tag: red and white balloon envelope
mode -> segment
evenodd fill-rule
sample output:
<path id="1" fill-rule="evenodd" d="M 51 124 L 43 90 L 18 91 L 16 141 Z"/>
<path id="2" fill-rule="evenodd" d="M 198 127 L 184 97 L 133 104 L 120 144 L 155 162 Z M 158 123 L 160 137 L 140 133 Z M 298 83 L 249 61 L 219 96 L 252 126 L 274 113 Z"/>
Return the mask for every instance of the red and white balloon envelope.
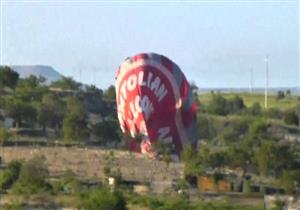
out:
<path id="1" fill-rule="evenodd" d="M 143 53 L 128 58 L 122 63 L 117 72 L 116 79 L 116 94 L 118 117 L 122 132 L 131 134 L 132 139 L 129 143 L 130 150 L 146 154 L 151 157 L 155 157 L 159 150 L 159 145 L 167 146 L 172 155 L 180 155 L 180 153 L 185 146 L 191 144 L 196 145 L 196 106 L 193 100 L 193 94 L 189 84 L 179 67 L 167 57 L 158 54 L 150 53 Z M 136 141 L 134 137 L 141 134 L 143 135 L 141 141 Z"/>

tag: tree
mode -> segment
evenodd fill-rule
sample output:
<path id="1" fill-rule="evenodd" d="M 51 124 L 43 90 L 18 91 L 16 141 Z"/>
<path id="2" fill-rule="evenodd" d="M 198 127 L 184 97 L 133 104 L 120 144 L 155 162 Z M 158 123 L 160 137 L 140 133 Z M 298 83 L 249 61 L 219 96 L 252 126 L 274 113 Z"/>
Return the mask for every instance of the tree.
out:
<path id="1" fill-rule="evenodd" d="M 67 113 L 75 113 L 79 115 L 83 118 L 85 117 L 86 113 L 86 111 L 83 104 L 82 100 L 78 99 L 80 98 L 74 97 L 68 97 L 66 101 L 66 109 Z"/>
<path id="2" fill-rule="evenodd" d="M 12 88 L 14 89 L 16 85 L 19 78 L 19 74 L 10 68 L 11 67 L 5 66 L 0 66 L 0 88 L 7 87 Z"/>
<path id="3" fill-rule="evenodd" d="M 114 142 L 116 143 L 120 142 L 120 136 L 119 125 L 117 121 L 115 120 L 106 120 L 92 126 L 92 131 L 94 135 L 98 138 L 99 142 L 101 145 L 105 145 L 108 143 Z"/>
<path id="4" fill-rule="evenodd" d="M 82 103 L 78 98 L 74 97 L 70 97 L 67 99 L 67 103 L 66 110 L 67 114 L 65 116 L 63 122 L 63 129 L 64 139 L 67 141 L 80 141 L 87 136 L 87 131 L 88 131 L 87 127 L 86 116 L 86 112 L 84 107 Z"/>
<path id="5" fill-rule="evenodd" d="M 42 77 L 38 77 L 31 75 L 27 78 L 18 80 L 15 93 L 15 98 L 17 98 L 20 100 L 29 102 L 36 101 L 41 101 L 42 98 L 45 93 L 47 93 L 48 89 L 45 85 L 41 84 L 43 83 L 43 79 Z"/>
<path id="6" fill-rule="evenodd" d="M 14 119 L 16 123 L 16 127 L 19 127 L 22 123 L 26 123 L 30 125 L 31 125 L 35 122 L 37 113 L 36 114 L 36 109 L 30 104 L 22 101 L 19 99 L 11 98 L 13 99 L 8 100 L 5 105 L 5 109 L 7 116 L 8 116 Z"/>
<path id="7" fill-rule="evenodd" d="M 64 115 L 64 110 L 65 108 L 63 102 L 55 95 L 51 93 L 50 93 L 43 96 L 42 103 L 40 103 L 37 109 L 37 118 L 39 122 L 43 127 L 44 131 L 46 131 L 46 127 L 50 127 L 56 129 L 62 126 L 63 117 Z"/>
<path id="8" fill-rule="evenodd" d="M 225 115 L 227 114 L 226 109 L 226 100 L 222 95 L 218 94 L 213 94 L 212 96 L 212 100 L 209 102 L 208 107 L 208 111 L 210 114 L 221 115 Z"/>
<path id="9" fill-rule="evenodd" d="M 87 128 L 85 119 L 80 116 L 79 114 L 75 113 L 68 113 L 65 117 L 63 123 L 63 130 L 64 140 L 67 141 L 77 141 L 79 142 L 87 136 Z"/>
<path id="10" fill-rule="evenodd" d="M 274 154 L 275 146 L 273 142 L 269 141 L 263 141 L 261 145 L 255 152 L 254 157 L 258 168 L 261 175 L 268 175 L 273 165 L 276 160 L 276 156 Z"/>
<path id="11" fill-rule="evenodd" d="M 216 132 L 214 128 L 212 118 L 204 114 L 199 114 L 197 117 L 197 124 L 198 138 L 201 139 L 208 139 L 213 138 L 216 134 Z"/>
<path id="12" fill-rule="evenodd" d="M 104 98 L 105 99 L 109 101 L 115 101 L 116 99 L 116 92 L 115 87 L 114 85 L 110 85 L 107 90 L 106 89 L 103 96 Z"/>
<path id="13" fill-rule="evenodd" d="M 63 90 L 79 90 L 80 86 L 81 86 L 80 83 L 78 83 L 70 77 L 62 77 L 62 79 L 57 81 L 52 82 L 50 86 L 53 88 L 59 88 Z"/>
<path id="14" fill-rule="evenodd" d="M 184 171 L 187 176 L 195 176 L 201 174 L 203 171 L 203 169 L 200 164 L 195 150 L 191 145 L 189 145 L 184 148 L 181 155 L 181 158 L 184 163 L 184 167 L 185 167 Z"/>

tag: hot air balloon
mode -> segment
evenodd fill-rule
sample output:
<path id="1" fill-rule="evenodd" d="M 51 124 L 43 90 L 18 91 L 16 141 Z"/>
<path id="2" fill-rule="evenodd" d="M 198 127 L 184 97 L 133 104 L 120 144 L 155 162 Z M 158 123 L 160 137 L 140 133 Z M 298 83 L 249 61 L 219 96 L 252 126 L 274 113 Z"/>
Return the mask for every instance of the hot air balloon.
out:
<path id="1" fill-rule="evenodd" d="M 179 67 L 173 62 L 165 56 L 153 53 L 142 53 L 128 58 L 121 64 L 117 72 L 116 79 L 116 95 L 118 118 L 122 132 L 129 133 L 132 139 L 129 143 L 130 150 L 146 154 L 151 157 L 157 156 L 156 145 L 164 144 L 168 146 L 172 154 L 179 156 L 184 147 L 191 144 L 195 145 L 197 140 L 196 135 L 196 106 L 193 100 L 193 94 L 189 84 Z M 142 135 L 141 141 L 136 141 L 134 138 L 138 135 Z"/>

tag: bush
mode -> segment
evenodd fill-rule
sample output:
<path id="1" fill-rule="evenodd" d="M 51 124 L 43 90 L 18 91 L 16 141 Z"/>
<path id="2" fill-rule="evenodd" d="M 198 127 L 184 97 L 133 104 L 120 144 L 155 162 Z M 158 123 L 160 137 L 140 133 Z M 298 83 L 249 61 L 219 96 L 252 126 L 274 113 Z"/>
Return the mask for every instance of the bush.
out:
<path id="1" fill-rule="evenodd" d="M 277 94 L 276 99 L 279 100 L 285 98 L 285 93 L 282 91 L 278 91 Z"/>
<path id="2" fill-rule="evenodd" d="M 79 193 L 82 189 L 82 185 L 79 180 L 76 179 L 76 176 L 73 171 L 69 170 L 67 170 L 64 174 L 62 178 L 58 181 L 53 183 L 52 185 L 53 187 L 53 191 L 56 193 L 63 192 L 68 194 L 72 194 Z"/>
<path id="3" fill-rule="evenodd" d="M 226 101 L 226 113 L 232 113 L 230 114 L 236 113 L 244 109 L 245 107 L 245 106 L 244 102 L 242 98 L 238 96 L 235 96 L 235 97 Z"/>
<path id="4" fill-rule="evenodd" d="M 258 116 L 261 115 L 262 111 L 261 105 L 257 102 L 256 102 L 252 104 L 252 106 L 247 109 L 247 113 L 254 116 Z"/>
<path id="5" fill-rule="evenodd" d="M 9 139 L 11 137 L 11 133 L 5 128 L 0 125 L 0 146 L 6 145 L 5 144 Z"/>
<path id="6" fill-rule="evenodd" d="M 284 115 L 284 121 L 285 123 L 290 125 L 294 125 L 298 126 L 299 124 L 299 118 L 296 112 L 291 110 L 289 110 L 285 112 Z"/>
<path id="7" fill-rule="evenodd" d="M 46 160 L 44 156 L 36 156 L 24 163 L 21 168 L 19 178 L 14 184 L 12 189 L 14 193 L 21 194 L 33 194 L 47 191 L 51 189 L 51 187 L 46 181 L 47 176 L 48 178 L 48 170 L 44 160 Z"/>
<path id="8" fill-rule="evenodd" d="M 269 118 L 280 119 L 282 119 L 283 115 L 282 111 L 280 109 L 276 108 L 270 108 L 266 110 L 265 109 L 264 116 L 265 116 Z"/>
<path id="9" fill-rule="evenodd" d="M 208 107 L 208 111 L 210 114 L 221 115 L 225 115 L 227 114 L 226 109 L 226 100 L 222 95 L 218 94 L 212 96 L 212 100 L 209 102 Z"/>
<path id="10" fill-rule="evenodd" d="M 215 137 L 216 133 L 214 126 L 214 124 L 213 119 L 208 116 L 204 114 L 199 114 L 197 120 L 197 124 L 198 138 L 201 139 L 210 139 L 214 137 Z"/>
<path id="11" fill-rule="evenodd" d="M 79 208 L 79 209 L 84 210 L 127 210 L 126 203 L 126 202 L 123 196 L 120 192 L 112 192 L 110 191 L 106 188 L 102 188 L 100 189 L 94 190 L 81 196 L 81 200 L 82 202 Z"/>
<path id="12" fill-rule="evenodd" d="M 167 200 L 164 205 L 156 209 L 159 210 L 191 210 L 195 209 L 195 207 L 191 205 L 189 201 L 187 199 L 181 198 L 174 198 L 176 199 Z"/>
<path id="13" fill-rule="evenodd" d="M 5 170 L 0 173 L 0 189 L 6 190 L 10 188 L 18 178 L 20 173 L 20 171 L 22 164 L 18 161 L 14 161 L 10 162 Z"/>
<path id="14" fill-rule="evenodd" d="M 267 137 L 266 134 L 268 126 L 268 123 L 263 119 L 259 118 L 254 121 L 253 122 L 250 126 L 250 128 L 249 133 L 251 137 L 255 139 Z"/>
<path id="15" fill-rule="evenodd" d="M 293 193 L 300 185 L 300 170 L 284 170 L 281 179 L 281 181 L 287 193 Z"/>

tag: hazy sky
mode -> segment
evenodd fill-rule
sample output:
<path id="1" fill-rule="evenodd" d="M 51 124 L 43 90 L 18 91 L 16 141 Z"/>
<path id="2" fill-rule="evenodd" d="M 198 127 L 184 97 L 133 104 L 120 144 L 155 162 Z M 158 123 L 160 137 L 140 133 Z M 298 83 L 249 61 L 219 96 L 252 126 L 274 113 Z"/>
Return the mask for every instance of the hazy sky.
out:
<path id="1" fill-rule="evenodd" d="M 83 69 L 81 81 L 85 83 L 94 83 L 103 88 L 114 83 L 115 72 L 120 63 L 128 56 L 141 52 L 155 52 L 166 55 L 179 65 L 188 79 L 196 82 L 199 87 L 249 87 L 250 68 L 253 68 L 255 88 L 264 86 L 265 74 L 264 55 L 270 53 L 270 87 L 297 86 L 300 80 L 299 65 L 299 2 L 280 3 L 276 2 L 260 3 L 231 2 L 193 3 L 149 3 L 145 2 L 135 3 L 131 2 L 117 3 L 90 2 L 86 3 L 49 1 L 38 3 L 2 0 L 2 39 L 3 64 L 16 65 L 26 64 L 30 65 L 37 64 L 51 65 L 61 73 L 79 80 L 79 69 Z"/>

